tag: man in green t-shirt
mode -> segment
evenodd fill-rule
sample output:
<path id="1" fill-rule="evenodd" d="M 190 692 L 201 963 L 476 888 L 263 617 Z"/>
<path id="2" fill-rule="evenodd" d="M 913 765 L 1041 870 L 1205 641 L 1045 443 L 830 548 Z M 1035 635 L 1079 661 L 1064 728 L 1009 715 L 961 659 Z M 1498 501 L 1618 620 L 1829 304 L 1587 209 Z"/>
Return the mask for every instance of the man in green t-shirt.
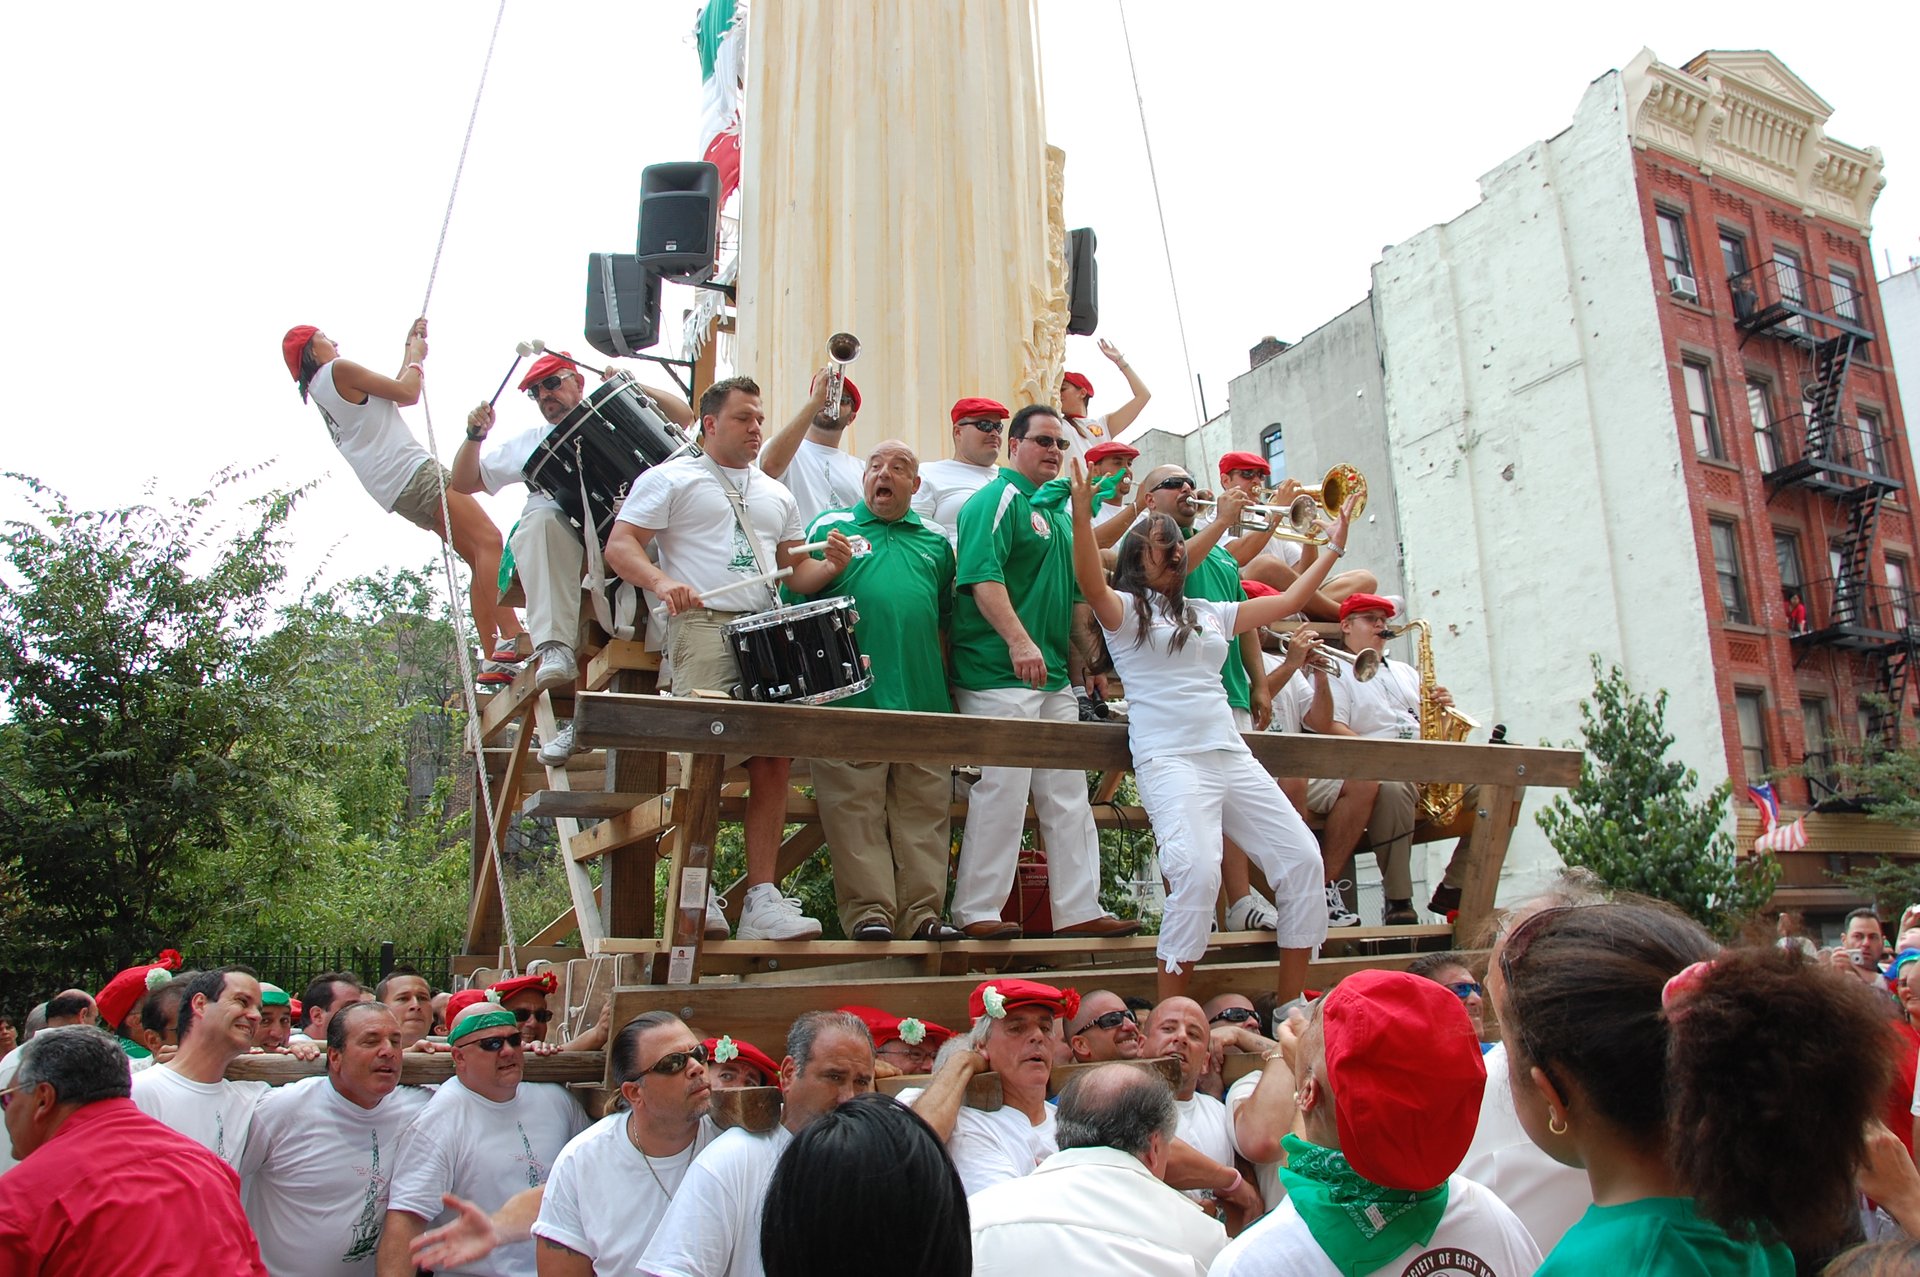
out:
<path id="1" fill-rule="evenodd" d="M 958 519 L 958 587 L 952 630 L 957 705 L 964 714 L 1076 722 L 1079 711 L 1067 677 L 1071 609 L 1076 596 L 1072 563 L 1072 523 L 1063 492 L 1038 490 L 1063 473 L 1070 429 L 1050 408 L 1030 404 L 1009 422 L 1009 465 L 968 500 Z M 954 923 L 974 939 L 1019 935 L 1020 925 L 1002 920 L 1002 910 L 1012 886 L 1029 792 L 1045 843 L 1055 935 L 1120 936 L 1137 932 L 1139 923 L 1114 918 L 1098 905 L 1099 851 L 1084 771 L 985 767 L 971 793 L 951 915 Z"/>
<path id="2" fill-rule="evenodd" d="M 944 713 L 952 711 L 945 661 L 946 638 L 953 605 L 955 555 L 944 535 L 926 526 L 909 506 L 919 485 L 918 458 L 907 444 L 891 439 L 878 445 L 867 459 L 862 481 L 863 499 L 849 508 L 824 510 L 807 528 L 806 541 L 819 542 L 836 529 L 853 545 L 846 567 L 810 599 L 847 597 L 857 605 L 855 636 L 870 665 L 871 687 L 834 705 L 878 709 Z M 949 846 L 951 769 L 914 764 L 813 759 L 811 776 L 832 861 L 839 916 L 846 935 L 854 940 L 957 940 L 962 934 L 941 921 Z"/>

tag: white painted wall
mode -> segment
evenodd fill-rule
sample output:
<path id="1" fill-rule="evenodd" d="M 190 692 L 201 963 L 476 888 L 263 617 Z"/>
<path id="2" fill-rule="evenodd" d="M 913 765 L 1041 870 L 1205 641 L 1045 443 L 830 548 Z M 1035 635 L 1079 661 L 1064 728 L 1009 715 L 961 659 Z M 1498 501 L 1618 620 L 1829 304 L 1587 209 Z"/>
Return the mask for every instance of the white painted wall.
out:
<path id="1" fill-rule="evenodd" d="M 1878 282 L 1885 331 L 1883 338 L 1892 359 L 1914 464 L 1909 473 L 1920 473 L 1920 398 L 1920 382 L 1920 267 L 1912 268 Z"/>
<path id="2" fill-rule="evenodd" d="M 1410 611 L 1434 621 L 1437 677 L 1484 726 L 1503 720 L 1517 743 L 1577 740 L 1580 700 L 1592 690 L 1588 653 L 1622 665 L 1639 690 L 1669 690 L 1668 722 L 1678 753 L 1710 787 L 1726 777 L 1725 753 L 1676 421 L 1642 232 L 1620 75 L 1613 72 L 1589 86 L 1567 131 L 1524 149 L 1481 179 L 1482 203 L 1387 250 L 1373 271 L 1373 299 L 1383 357 L 1393 496 L 1401 526 Z M 1552 794 L 1532 790 L 1506 866 L 1502 897 L 1513 899 L 1548 877 L 1559 863 L 1531 816 Z M 1432 882 L 1448 849 L 1435 846 L 1426 869 Z"/>

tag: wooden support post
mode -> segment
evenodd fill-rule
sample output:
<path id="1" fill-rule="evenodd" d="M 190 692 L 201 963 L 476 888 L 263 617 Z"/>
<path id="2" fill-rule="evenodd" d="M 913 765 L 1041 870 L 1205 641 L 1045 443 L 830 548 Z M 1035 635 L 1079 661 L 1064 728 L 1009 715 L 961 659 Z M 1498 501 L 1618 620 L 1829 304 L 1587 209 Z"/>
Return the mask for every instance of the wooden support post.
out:
<path id="1" fill-rule="evenodd" d="M 666 920 L 672 943 L 669 953 L 656 957 L 651 976 L 652 984 L 688 985 L 699 981 L 700 949 L 704 939 L 705 909 L 719 820 L 719 785 L 725 770 L 725 757 L 713 754 L 695 754 L 688 778 L 688 797 L 668 876 Z"/>
<path id="2" fill-rule="evenodd" d="M 602 867 L 610 936 L 653 936 L 655 932 L 655 870 L 659 840 L 657 835 L 612 852 Z M 665 753 L 632 749 L 608 750 L 607 787 L 611 792 L 659 795 L 665 789 Z M 656 676 L 650 671 L 620 669 L 612 674 L 611 690 L 618 693 L 638 694 L 656 690 Z M 601 655 L 609 658 L 617 639 Z"/>
<path id="3" fill-rule="evenodd" d="M 1492 916 L 1500 875 L 1512 833 L 1517 823 L 1526 787 L 1514 785 L 1482 785 L 1472 797 L 1476 818 L 1465 849 L 1466 859 L 1459 911 L 1455 923 L 1455 947 L 1464 949 L 1481 945 Z"/>
<path id="4" fill-rule="evenodd" d="M 480 861 L 471 896 L 466 950 L 471 954 L 499 946 L 502 918 L 494 862 L 488 842 L 479 840 L 487 831 L 500 831 L 505 824 L 506 814 L 517 806 L 518 780 L 532 734 L 533 710 L 530 706 L 520 719 L 512 751 L 496 789 L 496 804 L 484 829 L 476 822 L 476 854 Z M 477 791 L 474 797 L 476 814 L 480 809 L 481 795 Z M 477 766 L 487 766 L 484 754 L 476 762 Z"/>

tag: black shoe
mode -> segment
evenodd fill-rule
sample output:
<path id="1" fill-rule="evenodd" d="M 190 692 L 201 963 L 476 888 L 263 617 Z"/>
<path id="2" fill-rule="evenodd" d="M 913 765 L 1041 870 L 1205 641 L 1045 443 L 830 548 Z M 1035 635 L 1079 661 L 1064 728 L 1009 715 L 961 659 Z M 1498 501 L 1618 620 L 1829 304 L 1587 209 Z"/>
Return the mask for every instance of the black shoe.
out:
<path id="1" fill-rule="evenodd" d="M 941 921 L 937 918 L 928 918 L 912 934 L 912 939 L 918 941 L 947 942 L 967 939 L 966 933 Z"/>
<path id="2" fill-rule="evenodd" d="M 876 942 L 888 942 L 894 939 L 892 929 L 887 923 L 876 920 L 871 920 L 857 924 L 853 929 L 851 937 L 855 941 Z"/>
<path id="3" fill-rule="evenodd" d="M 1419 920 L 1410 900 L 1388 900 L 1382 919 L 1382 926 L 1417 925 Z"/>
<path id="4" fill-rule="evenodd" d="M 1428 904 L 1429 911 L 1444 918 L 1457 912 L 1461 905 L 1461 892 L 1459 888 L 1442 883 L 1435 890 Z"/>

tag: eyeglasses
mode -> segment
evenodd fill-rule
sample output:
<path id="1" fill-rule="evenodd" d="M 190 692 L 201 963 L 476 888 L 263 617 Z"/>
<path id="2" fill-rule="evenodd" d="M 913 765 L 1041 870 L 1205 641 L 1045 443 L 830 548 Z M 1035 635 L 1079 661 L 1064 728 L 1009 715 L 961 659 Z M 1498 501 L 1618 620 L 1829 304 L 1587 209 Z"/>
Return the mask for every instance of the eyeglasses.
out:
<path id="1" fill-rule="evenodd" d="M 665 1076 L 673 1076 L 684 1072 L 691 1062 L 697 1061 L 703 1064 L 709 1063 L 709 1052 L 704 1044 L 696 1044 L 688 1049 L 669 1053 L 663 1056 L 652 1065 L 642 1070 L 642 1075 L 651 1074 Z"/>
<path id="2" fill-rule="evenodd" d="M 1103 1014 L 1088 1021 L 1072 1032 L 1075 1036 L 1089 1029 L 1098 1029 L 1104 1031 L 1114 1031 L 1122 1021 L 1131 1022 L 1138 1026 L 1137 1018 L 1131 1010 L 1121 1009 Z"/>
<path id="3" fill-rule="evenodd" d="M 564 384 L 570 374 L 555 374 L 547 377 L 527 388 L 525 392 L 530 399 L 537 401 L 543 391 L 549 392 L 555 391 Z"/>
<path id="4" fill-rule="evenodd" d="M 1472 996 L 1484 996 L 1484 989 L 1480 983 L 1471 981 L 1450 982 L 1444 986 L 1452 992 L 1463 1001 Z"/>
<path id="5" fill-rule="evenodd" d="M 1182 477 L 1172 477 L 1162 481 L 1155 486 L 1153 491 L 1161 491 L 1181 489 L 1193 490 L 1196 486 L 1192 478 Z"/>
<path id="6" fill-rule="evenodd" d="M 1225 478 L 1241 478 L 1253 480 L 1258 480 L 1266 477 L 1263 472 L 1246 469 L 1237 469 L 1226 472 Z"/>
<path id="7" fill-rule="evenodd" d="M 519 1008 L 512 1011 L 518 1021 L 524 1024 L 530 1018 L 543 1025 L 548 1024 L 553 1018 L 554 1013 L 549 1009 L 544 1008 L 536 1009 Z"/>
<path id="8" fill-rule="evenodd" d="M 983 433 L 998 435 L 1002 433 L 1005 427 L 1005 423 L 997 420 L 964 419 L 957 424 L 968 426 Z"/>
<path id="9" fill-rule="evenodd" d="M 1066 437 L 1041 435 L 1037 436 L 1031 434 L 1022 437 L 1017 441 L 1047 449 L 1054 449 L 1064 452 L 1070 449 L 1071 443 Z"/>
<path id="10" fill-rule="evenodd" d="M 5 1111 L 10 1104 L 11 1096 L 17 1092 L 34 1088 L 39 1083 L 31 1082 L 17 1084 L 0 1091 L 0 1111 Z"/>
<path id="11" fill-rule="evenodd" d="M 1230 1023 L 1239 1024 L 1257 1021 L 1258 1013 L 1251 1008 L 1227 1007 L 1212 1017 L 1209 1023 L 1219 1023 L 1223 1021 Z"/>
<path id="12" fill-rule="evenodd" d="M 1502 945 L 1500 958 L 1502 973 L 1509 985 L 1513 985 L 1513 969 L 1524 957 L 1534 940 L 1538 938 L 1544 923 L 1549 919 L 1568 912 L 1575 906 L 1560 905 L 1543 909 L 1525 919 L 1508 933 Z"/>
<path id="13" fill-rule="evenodd" d="M 506 1048 L 520 1049 L 524 1043 L 521 1033 L 514 1032 L 503 1036 L 481 1039 L 468 1045 L 490 1053 L 497 1053 Z"/>

